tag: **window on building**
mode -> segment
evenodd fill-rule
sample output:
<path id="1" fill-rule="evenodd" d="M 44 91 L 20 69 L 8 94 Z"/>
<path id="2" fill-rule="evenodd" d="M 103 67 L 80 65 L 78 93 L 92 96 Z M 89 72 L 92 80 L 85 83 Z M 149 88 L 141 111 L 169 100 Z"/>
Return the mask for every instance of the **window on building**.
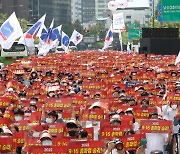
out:
<path id="1" fill-rule="evenodd" d="M 150 15 L 145 15 L 145 18 L 150 18 Z"/>
<path id="2" fill-rule="evenodd" d="M 129 16 L 126 16 L 126 19 L 131 19 L 131 18 L 130 14 Z"/>

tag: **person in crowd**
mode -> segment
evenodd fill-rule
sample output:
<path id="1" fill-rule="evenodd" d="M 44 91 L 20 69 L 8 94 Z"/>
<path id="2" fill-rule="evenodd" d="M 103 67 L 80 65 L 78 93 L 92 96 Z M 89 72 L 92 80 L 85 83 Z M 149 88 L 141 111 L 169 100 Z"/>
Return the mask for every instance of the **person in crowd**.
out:
<path id="1" fill-rule="evenodd" d="M 43 130 L 45 131 L 42 131 L 40 135 L 40 139 L 42 146 L 52 146 L 53 145 L 52 140 L 52 136 L 47 130 Z"/>
<path id="2" fill-rule="evenodd" d="M 88 132 L 85 130 L 83 129 L 79 131 L 78 134 L 78 139 L 81 141 L 87 141 L 88 139 Z"/>
<path id="3" fill-rule="evenodd" d="M 18 108 L 14 110 L 14 116 L 15 122 L 19 122 L 23 120 L 24 118 L 24 111 L 21 109 Z"/>
<path id="4" fill-rule="evenodd" d="M 72 119 L 66 123 L 67 130 L 68 132 L 68 136 L 73 140 L 77 140 L 78 139 L 78 135 L 80 134 L 78 134 L 80 127 L 80 126 L 76 120 L 74 119 Z"/>
<path id="5" fill-rule="evenodd" d="M 108 142 L 107 145 L 106 152 L 105 150 L 104 154 L 126 154 L 128 153 L 124 150 L 124 146 L 122 141 L 118 139 L 114 139 L 114 140 Z"/>
<path id="6" fill-rule="evenodd" d="M 85 52 L 80 52 L 72 53 L 68 59 L 65 54 L 50 54 L 43 57 L 31 56 L 27 59 L 16 60 L 14 64 L 9 65 L 0 71 L 0 122 L 1 126 L 0 131 L 0 137 L 5 138 L 9 137 L 13 138 L 24 133 L 27 134 L 24 145 L 26 148 L 26 153 L 32 153 L 28 151 L 28 145 L 36 146 L 41 144 L 43 146 L 52 146 L 56 145 L 50 133 L 53 129 L 66 131 L 64 132 L 55 134 L 60 141 L 64 139 L 70 139 L 70 143 L 75 143 L 81 141 L 84 143 L 89 143 L 88 133 L 85 128 L 93 128 L 94 137 L 91 141 L 103 141 L 101 137 L 101 126 L 106 123 L 112 127 L 124 127 L 124 124 L 131 122 L 127 117 L 132 120 L 133 125 L 125 129 L 123 136 L 124 138 L 137 135 L 141 135 L 146 137 L 147 144 L 140 144 L 138 148 L 133 150 L 126 151 L 126 143 L 116 139 L 109 141 L 105 149 L 105 154 L 134 154 L 136 150 L 138 154 L 165 153 L 165 146 L 169 143 L 172 133 L 176 133 L 180 131 L 179 104 L 178 99 L 180 90 L 178 66 L 172 65 L 172 61 L 174 60 L 174 56 L 161 56 L 161 61 L 155 61 L 156 55 L 141 55 L 134 53 L 127 55 L 125 53 L 113 51 L 99 53 L 95 51 L 89 51 Z M 139 108 L 149 113 L 149 119 L 145 119 L 151 122 L 156 121 L 169 120 L 173 122 L 173 127 L 172 132 L 164 133 L 154 132 L 150 132 L 142 134 L 140 123 L 141 119 L 137 119 L 136 109 L 140 109 Z M 52 109 L 46 108 L 49 99 L 55 102 L 61 100 L 64 106 L 60 108 L 56 108 L 51 105 Z M 66 98 L 72 101 L 71 107 L 66 107 Z M 97 117 L 104 117 L 100 120 L 90 116 L 91 114 L 97 114 Z M 18 74 L 18 70 L 23 70 L 23 73 Z M 84 112 L 88 114 L 87 118 L 83 114 Z M 37 128 L 32 127 L 28 127 L 35 124 Z M 72 112 L 72 116 L 69 116 L 68 112 Z M 28 128 L 26 131 L 19 128 Z M 154 99 L 154 105 L 152 105 L 152 99 Z M 149 112 L 152 108 L 154 112 Z M 70 119 L 66 121 L 65 117 Z M 174 142 L 174 146 L 177 144 Z"/>

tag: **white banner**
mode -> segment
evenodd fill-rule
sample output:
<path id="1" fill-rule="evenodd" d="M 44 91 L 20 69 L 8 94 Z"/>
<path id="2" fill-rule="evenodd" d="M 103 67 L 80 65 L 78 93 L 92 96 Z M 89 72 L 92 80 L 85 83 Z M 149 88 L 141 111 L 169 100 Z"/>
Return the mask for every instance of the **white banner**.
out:
<path id="1" fill-rule="evenodd" d="M 113 14 L 113 30 L 120 30 L 125 29 L 125 25 L 124 20 L 123 13 L 119 13 L 117 14 Z"/>

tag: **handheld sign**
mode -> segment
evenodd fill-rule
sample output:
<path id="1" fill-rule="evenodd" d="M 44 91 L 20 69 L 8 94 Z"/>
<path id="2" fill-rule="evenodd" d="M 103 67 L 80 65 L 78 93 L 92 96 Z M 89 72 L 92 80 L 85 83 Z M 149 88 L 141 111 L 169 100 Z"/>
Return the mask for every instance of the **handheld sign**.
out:
<path id="1" fill-rule="evenodd" d="M 104 144 L 102 140 L 100 141 L 78 141 L 70 142 L 69 148 L 68 151 L 69 154 L 86 153 L 91 153 L 102 154 L 103 152 L 103 148 Z"/>
<path id="2" fill-rule="evenodd" d="M 141 120 L 141 129 L 140 129 L 142 133 L 168 133 L 172 131 L 172 121 L 168 120 L 170 121 L 156 120 Z"/>

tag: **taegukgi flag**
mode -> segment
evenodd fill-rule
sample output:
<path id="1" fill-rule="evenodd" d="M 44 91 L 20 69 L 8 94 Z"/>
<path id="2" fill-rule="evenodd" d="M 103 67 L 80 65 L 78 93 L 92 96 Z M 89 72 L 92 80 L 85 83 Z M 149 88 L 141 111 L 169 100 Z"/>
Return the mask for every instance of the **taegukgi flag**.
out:
<path id="1" fill-rule="evenodd" d="M 106 35 L 104 45 L 103 50 L 109 47 L 109 44 L 110 46 L 113 40 L 113 37 L 112 26 L 111 26 Z"/>
<path id="2" fill-rule="evenodd" d="M 22 36 L 23 36 L 23 32 L 20 25 L 15 13 L 16 12 L 12 13 L 8 19 L 4 22 L 0 28 L 0 43 L 2 47 L 2 48 L 6 49 L 10 49 L 16 39 Z"/>
<path id="3" fill-rule="evenodd" d="M 74 30 L 70 39 L 70 41 L 74 43 L 75 45 L 79 44 L 82 40 L 83 39 L 83 35 L 78 32 L 75 30 Z"/>

